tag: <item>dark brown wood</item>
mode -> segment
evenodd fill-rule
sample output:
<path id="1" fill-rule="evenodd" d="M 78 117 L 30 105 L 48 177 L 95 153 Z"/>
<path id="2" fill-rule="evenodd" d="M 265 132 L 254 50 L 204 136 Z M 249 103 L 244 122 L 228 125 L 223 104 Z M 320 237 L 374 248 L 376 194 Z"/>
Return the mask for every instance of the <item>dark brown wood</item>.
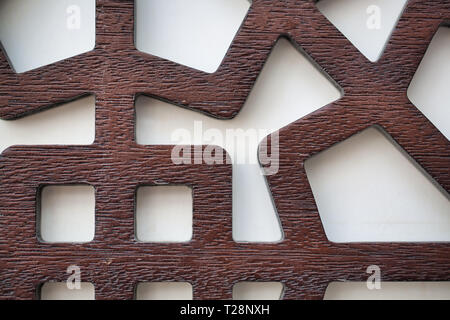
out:
<path id="1" fill-rule="evenodd" d="M 449 193 L 450 187 L 450 143 L 410 102 L 406 95 L 407 88 L 434 34 L 440 25 L 450 19 L 450 4 L 448 0 L 410 1 L 378 63 L 370 63 L 317 9 L 313 0 L 254 0 L 249 13 L 218 71 L 208 74 L 136 51 L 133 43 L 134 31 L 133 1 L 97 0 L 97 25 L 96 46 L 94 51 L 22 74 L 15 74 L 8 64 L 6 57 L 0 54 L 0 116 L 4 119 L 14 119 L 87 94 L 96 94 L 96 140 L 92 146 L 17 146 L 7 149 L 0 157 L 0 299 L 35 299 L 37 285 L 50 280 L 65 281 L 67 265 L 78 264 L 82 269 L 83 281 L 91 281 L 96 286 L 96 299 L 133 299 L 135 285 L 141 281 L 189 281 L 194 286 L 194 299 L 231 298 L 232 285 L 240 281 L 281 281 L 285 286 L 284 299 L 321 299 L 329 282 L 340 280 L 366 281 L 366 267 L 375 263 L 382 268 L 384 281 L 450 281 L 450 246 L 445 243 L 369 243 L 338 244 L 329 242 L 325 235 L 303 165 L 307 158 L 372 125 L 379 124 Z M 346 92 L 343 98 L 280 130 L 280 171 L 268 179 L 286 238 L 279 244 L 241 244 L 232 241 L 231 218 L 232 202 L 231 165 L 173 165 L 170 159 L 171 146 L 141 146 L 136 144 L 134 134 L 134 102 L 137 94 L 145 94 L 221 118 L 234 117 L 242 107 L 273 46 L 280 35 L 286 36 L 305 50 Z M 45 184 L 89 183 L 96 188 L 96 232 L 94 241 L 83 245 L 39 243 L 36 234 L 36 201 L 38 188 Z M 134 235 L 134 208 L 136 187 L 142 184 L 190 184 L 194 192 L 194 236 L 192 242 L 185 244 L 149 244 L 136 242 Z"/>

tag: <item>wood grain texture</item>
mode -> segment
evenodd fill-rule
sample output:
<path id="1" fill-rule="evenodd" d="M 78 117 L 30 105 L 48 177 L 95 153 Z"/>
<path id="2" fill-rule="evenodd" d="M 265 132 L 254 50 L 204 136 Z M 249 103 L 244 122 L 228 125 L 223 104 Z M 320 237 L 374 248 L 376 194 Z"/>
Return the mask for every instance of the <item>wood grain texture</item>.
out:
<path id="1" fill-rule="evenodd" d="M 378 63 L 371 63 L 318 11 L 313 0 L 254 0 L 248 15 L 218 71 L 208 74 L 137 51 L 133 44 L 134 32 L 133 1 L 97 0 L 96 46 L 94 51 L 22 74 L 15 74 L 8 64 L 6 56 L 0 54 L 0 116 L 4 119 L 14 119 L 87 94 L 96 95 L 96 140 L 92 146 L 17 146 L 7 149 L 0 157 L 0 299 L 34 299 L 39 284 L 51 280 L 66 281 L 66 267 L 75 263 L 81 267 L 83 280 L 95 284 L 97 299 L 132 299 L 137 283 L 143 281 L 188 281 L 194 286 L 194 299 L 227 299 L 232 297 L 232 286 L 238 281 L 281 281 L 285 286 L 284 299 L 321 299 L 329 282 L 340 280 L 366 281 L 366 267 L 375 263 L 381 267 L 383 281 L 450 281 L 450 245 L 445 243 L 366 243 L 338 244 L 327 241 L 303 164 L 306 159 L 372 125 L 380 125 L 449 193 L 450 187 L 450 143 L 409 101 L 406 94 L 409 84 L 435 32 L 441 24 L 450 21 L 450 4 L 448 0 L 410 1 Z M 135 141 L 134 105 L 136 94 L 144 94 L 221 118 L 231 118 L 239 112 L 276 41 L 281 36 L 285 36 L 304 49 L 345 91 L 343 98 L 282 129 L 280 133 L 280 171 L 268 179 L 284 232 L 284 240 L 276 244 L 255 244 L 235 243 L 232 239 L 232 170 L 230 165 L 174 165 L 170 159 L 171 146 L 140 146 Z M 45 184 L 89 183 L 96 188 L 96 232 L 94 241 L 86 244 L 48 244 L 39 242 L 36 235 L 36 206 L 38 190 Z M 142 184 L 188 184 L 194 189 L 194 239 L 188 244 L 152 244 L 136 242 L 134 234 L 135 189 Z"/>

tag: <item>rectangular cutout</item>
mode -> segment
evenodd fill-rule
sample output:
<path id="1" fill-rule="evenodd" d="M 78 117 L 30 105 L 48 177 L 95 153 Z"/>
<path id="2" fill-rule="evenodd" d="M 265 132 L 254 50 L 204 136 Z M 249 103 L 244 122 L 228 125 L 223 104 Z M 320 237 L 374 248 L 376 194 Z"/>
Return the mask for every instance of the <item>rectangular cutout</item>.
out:
<path id="1" fill-rule="evenodd" d="M 40 299 L 43 300 L 95 300 L 95 288 L 93 284 L 88 282 L 84 282 L 80 283 L 80 289 L 68 289 L 66 282 L 46 282 L 41 286 L 40 291 Z"/>
<path id="2" fill-rule="evenodd" d="M 450 282 L 381 282 L 381 288 L 368 290 L 366 282 L 331 282 L 327 289 L 324 298 L 326 300 L 450 300 Z"/>
<path id="3" fill-rule="evenodd" d="M 95 233 L 95 191 L 92 186 L 84 185 L 54 185 L 42 187 L 38 195 L 38 215 L 37 220 L 38 236 L 42 242 L 59 243 L 83 243 L 93 241 Z"/>
<path id="4" fill-rule="evenodd" d="M 238 282 L 233 287 L 233 300 L 277 300 L 281 299 L 283 293 L 284 287 L 281 282 Z"/>
<path id="5" fill-rule="evenodd" d="M 193 198 L 192 189 L 187 186 L 142 186 L 138 188 L 136 196 L 136 209 L 135 226 L 136 240 L 143 242 L 187 242 L 191 240 L 193 231 Z"/>
<path id="6" fill-rule="evenodd" d="M 144 283 L 139 283 L 136 289 L 136 299 L 139 300 L 193 300 L 193 292 L 192 285 L 187 282 L 142 282 Z"/>

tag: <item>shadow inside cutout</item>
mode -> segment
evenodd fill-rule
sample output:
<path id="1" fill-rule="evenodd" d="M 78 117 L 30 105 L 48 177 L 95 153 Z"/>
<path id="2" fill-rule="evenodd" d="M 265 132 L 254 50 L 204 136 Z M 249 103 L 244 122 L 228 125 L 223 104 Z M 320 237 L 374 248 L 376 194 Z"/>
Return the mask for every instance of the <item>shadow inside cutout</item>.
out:
<path id="1" fill-rule="evenodd" d="M 276 210 L 264 175 L 262 175 L 257 152 L 259 143 L 269 134 L 340 98 L 341 92 L 335 83 L 312 63 L 309 58 L 299 52 L 288 40 L 280 38 L 269 57 L 249 96 L 245 105 L 239 114 L 233 120 L 219 120 L 197 112 L 175 106 L 155 99 L 139 96 L 136 102 L 136 139 L 139 144 L 154 145 L 217 145 L 224 148 L 229 154 L 233 162 L 233 240 L 240 242 L 276 242 L 282 240 L 282 231 Z"/>
<path id="2" fill-rule="evenodd" d="M 389 39 L 408 1 L 406 0 L 318 0 L 317 6 L 324 16 L 371 62 L 376 62 L 380 58 Z"/>
<path id="3" fill-rule="evenodd" d="M 381 288 L 369 290 L 366 282 L 331 282 L 327 288 L 324 298 L 324 300 L 450 300 L 450 282 L 381 282 Z"/>
<path id="4" fill-rule="evenodd" d="M 88 96 L 36 113 L 14 120 L 0 120 L 0 153 L 9 147 L 15 145 L 88 145 L 93 143 L 95 139 L 95 96 Z"/>
<path id="5" fill-rule="evenodd" d="M 187 282 L 142 282 L 137 285 L 136 290 L 136 300 L 193 300 L 193 289 L 191 284 Z"/>
<path id="6" fill-rule="evenodd" d="M 308 159 L 305 163 L 306 171 L 326 234 L 331 242 L 431 242 L 450 241 L 450 195 L 430 177 L 415 161 L 378 126 L 369 128 L 326 150 Z"/>
<path id="7" fill-rule="evenodd" d="M 248 12 L 251 4 L 250 0 L 198 0 L 194 1 L 178 0 L 135 0 L 135 38 L 136 48 L 140 51 L 150 54 L 209 73 L 215 72 L 219 67 Z"/>
<path id="8" fill-rule="evenodd" d="M 46 282 L 40 286 L 38 293 L 40 300 L 95 300 L 95 288 L 93 284 L 88 282 L 80 282 L 80 289 L 69 289 L 66 282 Z"/>
<path id="9" fill-rule="evenodd" d="M 446 138 L 450 140 L 450 94 L 448 76 L 450 73 L 450 28 L 448 25 L 439 28 L 432 40 L 412 80 L 407 92 L 408 97 L 413 104 L 441 131 Z"/>
<path id="10" fill-rule="evenodd" d="M 284 285 L 280 282 L 238 282 L 233 287 L 233 300 L 280 300 L 282 297 L 284 289 Z"/>
<path id="11" fill-rule="evenodd" d="M 94 50 L 95 45 L 95 27 L 96 5 L 95 0 L 42 0 L 38 1 L 18 0 L 1 0 L 0 5 L 0 41 L 11 66 L 15 72 L 22 73 L 78 55 Z"/>

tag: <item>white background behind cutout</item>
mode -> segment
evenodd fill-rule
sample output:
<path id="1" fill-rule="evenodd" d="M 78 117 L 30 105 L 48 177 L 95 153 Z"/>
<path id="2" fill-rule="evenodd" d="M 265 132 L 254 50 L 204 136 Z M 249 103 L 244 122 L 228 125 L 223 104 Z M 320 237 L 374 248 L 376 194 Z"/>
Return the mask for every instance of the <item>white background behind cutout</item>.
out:
<path id="1" fill-rule="evenodd" d="M 450 140 L 450 94 L 448 76 L 450 73 L 450 26 L 439 28 L 426 52 L 425 56 L 419 66 L 407 92 L 410 101 Z"/>
<path id="2" fill-rule="evenodd" d="M 339 30 L 372 62 L 377 61 L 380 57 L 384 49 L 387 40 L 390 36 L 394 27 L 397 23 L 399 17 L 402 12 L 407 0 L 321 0 L 316 4 L 319 9 L 336 27 Z M 367 28 L 368 16 L 375 14 L 371 6 L 377 6 L 380 10 L 380 21 L 379 28 Z"/>
<path id="3" fill-rule="evenodd" d="M 450 299 L 450 282 L 381 282 L 381 290 L 368 290 L 366 282 L 333 282 L 327 288 L 324 299 L 327 300 L 382 300 L 386 299 L 401 300 L 439 300 L 441 299 L 446 300 Z"/>
<path id="4" fill-rule="evenodd" d="M 92 186 L 86 185 L 54 185 L 44 187 L 41 192 L 39 228 L 40 232 L 40 239 L 45 242 L 56 243 L 82 243 L 92 241 L 95 235 L 95 190 Z"/>
<path id="5" fill-rule="evenodd" d="M 250 6 L 250 0 L 172 0 L 168 1 L 154 0 L 136 0 L 136 8 L 137 16 L 135 22 L 135 36 L 137 49 L 141 51 L 167 59 L 200 70 L 211 73 L 216 71 L 220 65 L 234 37 L 245 17 Z"/>
<path id="6" fill-rule="evenodd" d="M 0 0 L 0 41 L 7 52 L 10 60 L 16 72 L 20 73 L 83 53 L 93 50 L 95 45 L 95 0 L 41 0 L 37 1 L 29 0 Z M 67 8 L 76 4 L 80 9 L 80 29 L 73 29 L 72 24 L 67 28 L 67 20 L 74 11 L 67 12 Z"/>
<path id="7" fill-rule="evenodd" d="M 0 30 L 4 31 L 9 30 L 6 36 L 12 39 L 20 39 L 21 35 L 25 34 L 29 48 L 8 52 L 11 60 L 13 60 L 16 71 L 24 70 L 50 62 L 58 60 L 62 57 L 71 56 L 77 54 L 82 51 L 90 50 L 93 46 L 92 39 L 92 32 L 86 32 L 78 41 L 70 41 L 70 32 L 64 28 L 55 28 L 52 32 L 60 33 L 64 37 L 68 37 L 70 43 L 68 44 L 63 41 L 54 41 L 55 37 L 43 36 L 30 36 L 31 30 L 36 31 L 38 35 L 47 32 L 44 30 L 40 30 L 31 23 L 32 19 L 6 19 L 1 18 L 0 23 L 7 23 L 6 29 L 0 25 Z M 30 143 L 58 143 L 62 135 L 54 135 L 52 128 L 54 125 L 61 124 L 61 119 L 68 119 L 73 124 L 74 120 L 69 114 L 52 117 L 51 111 L 42 114 L 42 121 L 46 121 L 48 124 L 37 131 L 24 135 Z M 365 38 L 368 43 L 367 47 L 370 52 L 365 55 L 377 56 L 380 50 L 384 45 L 384 39 L 375 36 L 365 28 L 357 28 L 351 27 L 349 31 L 353 33 L 353 37 Z M 353 4 L 360 2 L 367 2 L 371 4 L 375 1 L 357 0 L 353 0 L 351 6 L 336 6 L 330 9 L 337 11 L 333 14 L 337 17 L 342 17 L 348 14 L 349 18 L 340 18 L 350 25 L 355 24 L 354 17 L 361 15 L 360 7 Z M 63 136 L 67 138 L 64 143 L 79 143 L 83 144 L 92 142 L 92 132 L 90 129 L 86 130 L 78 130 L 72 135 L 70 130 Z M 45 23 L 53 26 L 61 23 L 54 14 L 42 5 L 43 1 L 40 1 L 41 6 L 31 11 L 37 16 L 38 21 L 45 21 Z M 15 139 L 10 136 L 1 134 L 0 137 L 0 143 L 3 147 L 17 143 L 27 143 L 24 141 Z M 384 1 L 380 6 L 385 13 L 395 12 L 396 5 L 395 1 Z M 278 80 L 289 82 L 289 74 L 281 74 L 276 72 L 276 68 L 272 68 L 273 75 L 267 77 L 275 78 L 274 83 Z M 88 30 L 93 30 L 94 24 L 93 15 L 88 14 L 83 16 L 85 24 L 88 24 Z M 321 92 L 322 88 L 317 88 L 314 90 L 310 90 L 310 95 L 306 95 L 301 98 L 306 101 Z M 283 99 L 287 101 L 295 98 L 295 92 L 285 89 Z M 445 85 L 446 79 L 442 74 L 434 78 L 432 82 L 428 82 L 429 85 L 435 83 L 441 83 Z M 2 1 L 2 5 L 7 2 L 14 6 L 11 10 L 19 9 L 21 5 L 19 0 L 13 1 Z M 443 109 L 439 110 L 441 117 L 450 118 L 450 108 Z M 429 62 L 430 68 L 440 70 L 441 64 L 439 61 Z M 423 100 L 430 99 L 430 94 L 426 91 L 422 90 L 419 94 Z M 15 123 L 21 125 L 19 121 L 8 123 L 9 128 L 8 131 L 13 129 Z M 191 9 L 195 11 L 195 7 L 186 7 L 186 15 L 197 13 L 188 13 Z M 80 8 L 89 8 L 89 4 L 80 3 Z M 402 166 L 404 163 L 391 163 L 391 166 Z M 1 37 L 2 42 L 6 42 L 5 37 L 2 33 Z M 34 141 L 32 137 L 38 137 L 39 141 Z M 188 64 L 188 61 L 180 61 L 180 63 Z M 5 121 L 0 121 L 0 126 L 4 125 Z M 56 3 L 60 3 L 61 0 L 52 0 Z M 187 29 L 189 29 L 189 25 L 182 24 Z M 372 157 L 376 157 L 378 153 L 374 152 Z M 413 96 L 410 87 L 409 96 Z M 350 170 L 357 170 L 354 166 Z M 71 53 L 67 54 L 68 47 Z M 203 68 L 208 68 L 208 65 L 204 65 Z M 272 90 L 275 95 L 277 90 Z M 432 96 L 433 99 L 441 99 Z M 70 3 L 78 2 L 74 0 Z M 295 87 L 295 83 L 290 86 Z M 23 133 L 29 129 L 24 129 Z M 385 184 L 389 187 L 389 182 Z M 448 99 L 440 102 L 449 101 Z M 89 119 L 88 113 L 85 113 Z M 12 35 L 8 34 L 12 31 Z M 374 197 L 378 196 L 374 193 Z"/>
<path id="8" fill-rule="evenodd" d="M 444 189 L 441 193 L 426 175 L 413 164 L 407 154 L 400 150 L 378 129 L 371 127 L 341 143 L 305 161 L 305 167 L 328 239 L 334 242 L 426 241 L 450 241 L 450 203 L 448 195 Z"/>
<path id="9" fill-rule="evenodd" d="M 136 237 L 139 241 L 148 242 L 186 242 L 191 240 L 193 229 L 192 221 L 193 217 L 193 198 L 192 189 L 187 186 L 143 186 L 138 188 L 136 199 L 136 212 L 135 223 Z"/>
<path id="10" fill-rule="evenodd" d="M 282 283 L 278 282 L 239 282 L 234 285 L 233 290 L 233 300 L 277 300 L 281 298 L 283 293 L 284 287 Z"/>
<path id="11" fill-rule="evenodd" d="M 191 284 L 186 282 L 155 282 L 151 283 L 149 282 L 147 283 L 142 283 L 138 284 L 136 291 L 136 299 L 139 300 L 192 300 L 193 296 L 193 289 Z"/>
<path id="12" fill-rule="evenodd" d="M 61 145 L 68 144 L 85 145 L 92 144 L 95 139 L 95 96 L 88 96 L 60 106 L 53 108 L 12 121 L 0 120 L 0 152 L 13 145 L 37 145 L 46 144 Z"/>

